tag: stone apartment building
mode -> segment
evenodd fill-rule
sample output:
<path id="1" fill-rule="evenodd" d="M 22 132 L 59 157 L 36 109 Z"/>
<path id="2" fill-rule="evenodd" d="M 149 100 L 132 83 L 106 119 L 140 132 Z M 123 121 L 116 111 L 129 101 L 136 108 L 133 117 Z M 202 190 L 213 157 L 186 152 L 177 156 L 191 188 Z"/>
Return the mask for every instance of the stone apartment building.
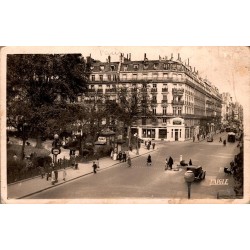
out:
<path id="1" fill-rule="evenodd" d="M 91 62 L 88 91 L 87 95 L 79 97 L 79 100 L 84 102 L 89 103 L 97 96 L 102 95 L 106 96 L 110 101 L 116 101 L 116 89 L 118 85 L 129 89 L 133 86 L 141 87 L 148 95 L 151 101 L 151 110 L 154 115 L 154 119 L 146 117 L 142 117 L 135 122 L 132 127 L 132 133 L 137 132 L 139 137 L 143 139 L 147 139 L 171 141 L 184 141 L 190 139 L 199 134 L 203 135 L 214 131 L 220 127 L 221 119 L 221 115 L 222 99 L 217 88 L 210 83 L 207 79 L 202 79 L 197 70 L 189 65 L 189 59 L 187 63 L 182 62 L 180 54 L 175 61 L 172 54 L 170 58 L 159 56 L 159 60 L 148 60 L 145 53 L 143 59 L 138 61 L 131 60 L 131 53 L 126 56 L 121 53 L 119 61 L 112 62 L 110 55 L 105 63 L 103 62 L 91 60 Z"/>

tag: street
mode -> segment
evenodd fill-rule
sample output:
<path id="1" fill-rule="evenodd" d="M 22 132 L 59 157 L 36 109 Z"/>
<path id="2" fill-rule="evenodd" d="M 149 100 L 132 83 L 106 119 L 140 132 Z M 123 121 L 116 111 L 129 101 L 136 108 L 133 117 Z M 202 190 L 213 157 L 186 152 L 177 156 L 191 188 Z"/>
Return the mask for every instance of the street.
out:
<path id="1" fill-rule="evenodd" d="M 186 142 L 157 143 L 158 149 L 151 153 L 152 159 L 152 166 L 146 166 L 147 154 L 139 157 L 132 160 L 132 168 L 128 168 L 126 163 L 121 163 L 109 169 L 98 171 L 98 174 L 92 174 L 36 194 L 26 197 L 29 199 L 70 199 L 79 198 L 83 199 L 114 198 L 164 198 L 187 199 L 187 186 L 184 179 L 185 168 L 184 167 L 177 171 L 164 170 L 165 159 L 171 156 L 174 160 L 174 164 L 179 163 L 180 155 L 187 163 L 191 158 L 193 165 L 201 165 L 206 172 L 206 176 L 205 180 L 198 181 L 193 183 L 191 189 L 191 199 L 216 199 L 218 191 L 227 191 L 233 188 L 233 177 L 224 173 L 224 167 L 229 166 L 230 162 L 238 152 L 237 143 L 228 143 L 225 147 L 219 141 L 219 136 L 225 136 L 226 134 L 216 135 L 213 142 L 207 142 L 206 140 L 199 142 L 186 141 Z"/>

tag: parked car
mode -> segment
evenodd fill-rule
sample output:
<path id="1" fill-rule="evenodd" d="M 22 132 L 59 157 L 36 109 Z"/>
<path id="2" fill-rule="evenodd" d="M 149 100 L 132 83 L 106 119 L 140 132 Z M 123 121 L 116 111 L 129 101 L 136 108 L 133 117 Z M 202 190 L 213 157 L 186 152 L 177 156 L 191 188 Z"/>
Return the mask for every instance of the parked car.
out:
<path id="1" fill-rule="evenodd" d="M 196 180 L 201 180 L 205 179 L 206 173 L 207 172 L 202 169 L 202 166 L 190 165 L 187 167 L 187 171 L 190 170 L 194 173 L 195 179 Z"/>
<path id="2" fill-rule="evenodd" d="M 213 142 L 213 137 L 214 136 L 211 135 L 207 136 L 207 142 Z"/>
<path id="3" fill-rule="evenodd" d="M 235 133 L 231 132 L 229 134 L 228 132 L 228 137 L 227 141 L 230 142 L 234 143 L 236 139 Z"/>

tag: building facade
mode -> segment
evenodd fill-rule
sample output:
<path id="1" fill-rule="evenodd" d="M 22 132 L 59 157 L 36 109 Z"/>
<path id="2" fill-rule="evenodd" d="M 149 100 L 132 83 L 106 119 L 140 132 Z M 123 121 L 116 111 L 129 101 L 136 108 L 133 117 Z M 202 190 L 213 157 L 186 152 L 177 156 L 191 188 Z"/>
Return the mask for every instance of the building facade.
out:
<path id="1" fill-rule="evenodd" d="M 90 102 L 97 96 L 104 95 L 108 100 L 116 102 L 117 98 L 116 88 L 119 86 L 130 89 L 134 86 L 140 87 L 147 92 L 151 102 L 150 108 L 155 118 L 142 117 L 132 124 L 132 130 L 138 133 L 139 137 L 143 139 L 150 139 L 170 141 L 183 141 L 191 139 L 198 136 L 213 132 L 220 127 L 221 119 L 222 98 L 217 88 L 210 83 L 207 79 L 202 79 L 197 71 L 189 65 L 189 59 L 187 63 L 182 62 L 180 55 L 175 61 L 172 54 L 170 59 L 159 56 L 159 60 L 148 60 L 145 53 L 142 61 L 131 61 L 131 53 L 125 57 L 121 53 L 119 62 L 112 62 L 110 57 L 104 62 L 91 60 L 88 93 L 84 96 L 79 96 L 79 101 Z"/>

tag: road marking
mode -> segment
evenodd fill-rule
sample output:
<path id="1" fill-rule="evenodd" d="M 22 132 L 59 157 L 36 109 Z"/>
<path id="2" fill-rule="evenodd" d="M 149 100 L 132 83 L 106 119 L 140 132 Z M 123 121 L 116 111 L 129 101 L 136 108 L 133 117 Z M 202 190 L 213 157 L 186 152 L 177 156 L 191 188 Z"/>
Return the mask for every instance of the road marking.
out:
<path id="1" fill-rule="evenodd" d="M 216 155 L 203 155 L 205 156 L 209 156 L 210 157 L 211 156 L 221 158 L 232 158 L 232 155 L 230 156 Z"/>

